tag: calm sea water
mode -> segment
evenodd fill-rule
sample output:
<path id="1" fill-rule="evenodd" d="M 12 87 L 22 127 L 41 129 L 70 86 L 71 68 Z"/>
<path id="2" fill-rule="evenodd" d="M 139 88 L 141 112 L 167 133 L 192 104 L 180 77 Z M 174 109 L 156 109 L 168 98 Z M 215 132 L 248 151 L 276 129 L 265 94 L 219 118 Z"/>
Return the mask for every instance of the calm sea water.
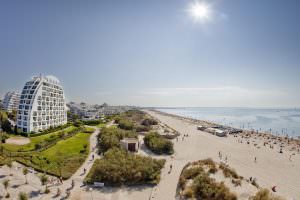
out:
<path id="1" fill-rule="evenodd" d="M 157 110 L 164 112 L 181 116 L 188 117 L 195 119 L 211 121 L 219 124 L 231 126 L 231 127 L 247 129 L 251 130 L 251 129 L 270 132 L 275 135 L 285 135 L 287 134 L 295 138 L 300 136 L 300 109 L 281 109 L 259 108 L 223 108 L 201 107 L 195 108 L 157 108 Z"/>

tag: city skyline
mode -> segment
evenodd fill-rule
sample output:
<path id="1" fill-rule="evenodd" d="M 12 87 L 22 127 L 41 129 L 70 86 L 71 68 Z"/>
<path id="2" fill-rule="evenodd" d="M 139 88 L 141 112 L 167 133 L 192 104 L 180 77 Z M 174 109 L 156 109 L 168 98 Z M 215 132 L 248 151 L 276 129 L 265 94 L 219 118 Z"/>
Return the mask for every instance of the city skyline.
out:
<path id="1" fill-rule="evenodd" d="M 67 100 L 100 104 L 106 102 L 113 105 L 121 105 L 187 107 L 193 106 L 263 107 L 300 107 L 299 81 L 300 68 L 299 45 L 300 34 L 299 13 L 300 3 L 296 0 L 285 2 L 278 0 L 261 2 L 261 1 L 190 1 L 176 0 L 178 1 L 135 1 L 131 2 L 117 1 L 102 2 L 94 1 L 87 3 L 74 1 L 71 6 L 65 1 L 56 2 L 50 1 L 41 2 L 33 1 L 4 1 L 0 3 L 0 25 L 4 31 L 0 31 L 0 70 L 0 97 L 10 90 L 21 92 L 24 81 L 38 74 L 52 74 L 60 79 L 65 90 Z"/>

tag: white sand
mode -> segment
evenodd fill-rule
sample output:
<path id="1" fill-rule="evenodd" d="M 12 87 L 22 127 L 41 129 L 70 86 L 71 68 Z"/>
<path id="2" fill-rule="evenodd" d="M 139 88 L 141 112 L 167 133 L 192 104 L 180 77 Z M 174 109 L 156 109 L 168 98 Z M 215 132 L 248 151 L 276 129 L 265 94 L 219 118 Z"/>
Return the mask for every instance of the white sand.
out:
<path id="1" fill-rule="evenodd" d="M 222 138 L 197 130 L 195 124 L 169 116 L 164 115 L 151 111 L 147 111 L 149 114 L 183 134 L 189 134 L 189 137 L 182 141 L 180 136 L 179 142 L 174 141 L 175 153 L 173 162 L 169 158 L 166 169 L 171 162 L 173 165 L 173 170 L 170 175 L 164 173 L 161 181 L 157 188 L 155 199 L 174 199 L 178 180 L 181 171 L 184 165 L 190 161 L 193 161 L 207 158 L 211 158 L 219 163 L 218 151 L 222 151 L 223 157 L 228 156 L 228 164 L 237 171 L 238 174 L 246 178 L 253 177 L 257 179 L 257 183 L 262 187 L 270 189 L 272 186 L 276 185 L 278 191 L 275 193 L 284 197 L 288 200 L 292 198 L 296 199 L 300 199 L 300 155 L 296 154 L 290 162 L 289 158 L 290 152 L 283 151 L 283 154 L 278 153 L 277 149 L 272 149 L 265 147 L 257 148 L 252 145 L 248 145 L 244 142 L 243 144 L 237 142 L 237 138 L 230 136 L 226 138 Z M 257 157 L 257 163 L 253 162 L 255 157 Z"/>

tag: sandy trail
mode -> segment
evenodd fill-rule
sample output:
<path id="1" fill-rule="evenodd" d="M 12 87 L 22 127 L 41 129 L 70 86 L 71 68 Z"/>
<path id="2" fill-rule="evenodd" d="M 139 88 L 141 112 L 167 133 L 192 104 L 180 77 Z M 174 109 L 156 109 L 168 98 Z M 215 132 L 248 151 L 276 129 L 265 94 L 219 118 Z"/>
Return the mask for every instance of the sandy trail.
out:
<path id="1" fill-rule="evenodd" d="M 13 137 L 6 139 L 5 143 L 6 142 L 8 144 L 20 145 L 24 145 L 30 143 L 30 139 L 29 138 L 21 137 Z"/>

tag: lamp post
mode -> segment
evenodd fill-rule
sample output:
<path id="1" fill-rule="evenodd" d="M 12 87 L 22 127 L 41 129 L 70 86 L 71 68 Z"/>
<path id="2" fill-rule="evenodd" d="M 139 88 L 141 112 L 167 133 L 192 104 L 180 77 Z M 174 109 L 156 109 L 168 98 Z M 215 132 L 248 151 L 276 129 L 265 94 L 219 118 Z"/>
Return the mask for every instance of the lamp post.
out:
<path id="1" fill-rule="evenodd" d="M 93 200 L 92 190 L 94 189 L 90 188 L 89 187 L 89 191 L 91 192 L 91 199 Z"/>

